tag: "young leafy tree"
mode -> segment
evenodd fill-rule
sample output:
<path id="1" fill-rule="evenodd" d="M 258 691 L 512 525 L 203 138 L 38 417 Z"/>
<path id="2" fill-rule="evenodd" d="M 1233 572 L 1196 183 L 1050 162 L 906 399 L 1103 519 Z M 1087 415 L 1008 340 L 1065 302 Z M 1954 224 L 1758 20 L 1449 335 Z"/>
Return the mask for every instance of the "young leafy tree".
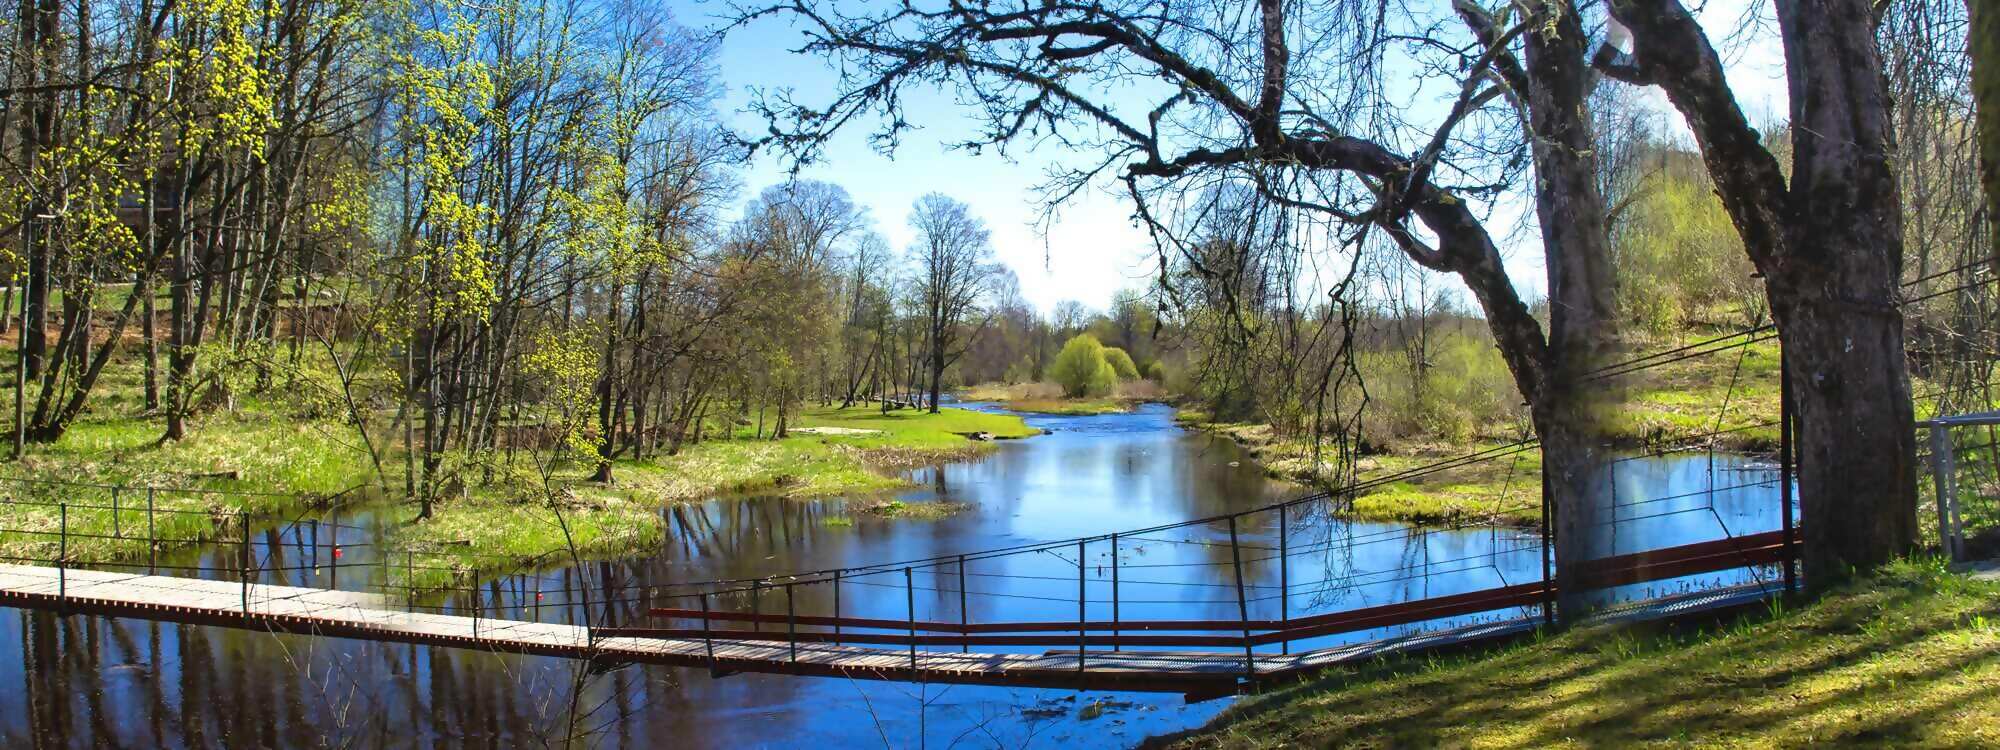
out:
<path id="1" fill-rule="evenodd" d="M 1104 348 L 1095 337 L 1088 334 L 1080 334 L 1067 341 L 1048 369 L 1049 378 L 1062 387 L 1067 396 L 1075 398 L 1106 393 L 1116 385 L 1119 376 L 1107 360 Z"/>
<path id="2" fill-rule="evenodd" d="M 1103 354 L 1106 363 L 1110 365 L 1119 380 L 1133 380 L 1139 378 L 1139 371 L 1131 356 L 1124 349 L 1116 347 L 1104 347 Z"/>

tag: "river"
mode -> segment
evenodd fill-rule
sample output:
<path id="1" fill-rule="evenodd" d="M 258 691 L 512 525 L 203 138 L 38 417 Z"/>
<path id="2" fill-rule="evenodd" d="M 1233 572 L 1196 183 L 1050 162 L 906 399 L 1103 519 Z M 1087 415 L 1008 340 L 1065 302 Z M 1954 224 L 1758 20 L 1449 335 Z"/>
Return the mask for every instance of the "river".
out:
<path id="1" fill-rule="evenodd" d="M 564 660 L 8 610 L 0 620 L 0 641 L 16 651 L 0 667 L 0 746 L 274 746 L 513 747 L 583 737 L 585 746 L 711 748 L 798 747 L 1127 747 L 1145 737 L 1198 726 L 1229 705 L 1228 699 L 1186 704 L 1180 696 L 905 684 L 752 674 L 713 678 L 702 669 L 627 666 L 595 673 Z M 1085 417 L 1030 416 L 1048 435 L 1002 443 L 988 458 L 911 471 L 916 487 L 896 495 L 902 503 L 959 502 L 969 510 L 937 520 L 893 519 L 844 512 L 849 499 L 725 498 L 665 510 L 669 538 L 649 557 L 488 581 L 480 599 L 487 616 L 577 621 L 582 608 L 534 593 L 590 585 L 652 591 L 663 599 L 598 603 L 593 621 L 645 626 L 644 605 L 665 605 L 670 583 L 888 563 L 1165 525 L 1264 505 L 1301 494 L 1301 488 L 1270 480 L 1232 443 L 1176 427 L 1166 406 L 1148 405 L 1133 413 Z M 1542 565 L 1535 534 L 1503 528 L 1422 529 L 1296 511 L 1281 541 L 1275 513 L 1247 517 L 1241 524 L 1245 602 L 1253 618 L 1309 614 L 1536 580 Z M 1778 527 L 1776 472 L 1738 457 L 1701 455 L 1628 459 L 1617 469 L 1619 553 Z M 961 611 L 955 564 L 918 572 L 906 590 L 902 573 L 853 579 L 842 588 L 842 614 L 905 618 L 913 596 L 919 620 L 1074 620 L 1078 570 L 1074 553 L 1047 552 L 976 560 L 964 570 L 969 605 Z M 1119 616 L 1128 619 L 1235 618 L 1239 605 L 1226 524 L 1215 523 L 1135 535 L 1119 541 Z M 256 554 L 297 571 L 271 577 L 277 583 L 362 589 L 380 574 L 365 545 L 350 534 L 338 570 L 327 530 L 306 523 L 271 529 Z M 1110 617 L 1109 543 L 1083 550 L 1091 619 Z M 1769 571 L 1738 571 L 1652 585 L 1654 590 L 1737 582 Z M 817 586 L 794 593 L 800 613 L 830 614 L 829 591 Z M 1303 648 L 1387 634 L 1366 631 L 1292 645 Z M 393 513 L 349 515 L 342 523 L 387 524 Z M 782 597 L 767 591 L 758 600 L 764 612 L 784 612 Z M 465 597 L 420 603 L 464 606 Z M 227 550 L 190 553 L 223 561 Z"/>

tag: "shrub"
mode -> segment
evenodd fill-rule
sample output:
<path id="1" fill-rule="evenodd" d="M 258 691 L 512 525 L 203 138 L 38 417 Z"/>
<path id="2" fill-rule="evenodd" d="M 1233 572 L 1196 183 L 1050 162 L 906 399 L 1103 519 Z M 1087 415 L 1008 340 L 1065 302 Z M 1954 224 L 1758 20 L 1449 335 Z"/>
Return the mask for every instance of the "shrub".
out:
<path id="1" fill-rule="evenodd" d="M 1087 334 L 1081 334 L 1067 341 L 1048 370 L 1051 379 L 1061 386 L 1067 396 L 1076 397 L 1109 392 L 1116 384 L 1118 376 L 1103 354 L 1104 348 L 1095 338 Z"/>
<path id="2" fill-rule="evenodd" d="M 1107 364 L 1111 366 L 1118 379 L 1125 381 L 1133 380 L 1139 378 L 1139 372 L 1132 358 L 1123 349 L 1115 347 L 1105 347 L 1103 351 L 1103 356 Z"/>

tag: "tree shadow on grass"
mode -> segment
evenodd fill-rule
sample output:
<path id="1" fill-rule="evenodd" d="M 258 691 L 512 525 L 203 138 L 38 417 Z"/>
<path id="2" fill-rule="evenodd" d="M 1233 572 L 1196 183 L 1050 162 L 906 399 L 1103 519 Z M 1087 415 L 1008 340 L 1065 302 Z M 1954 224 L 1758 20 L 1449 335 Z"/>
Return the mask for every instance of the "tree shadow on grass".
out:
<path id="1" fill-rule="evenodd" d="M 1850 589 L 1799 612 L 1745 615 L 1716 627 L 1661 624 L 1572 631 L 1549 641 L 1442 659 L 1407 658 L 1352 668 L 1227 712 L 1210 728 L 1149 742 L 1147 746 L 1300 743 L 1319 745 L 1380 744 L 1422 746 L 1464 744 L 1474 739 L 1487 746 L 1538 747 L 1569 742 L 1624 744 L 1684 740 L 1696 736 L 1802 742 L 1817 740 L 1934 742 L 1974 726 L 1951 718 L 1968 706 L 1992 704 L 1999 688 L 1962 678 L 2000 668 L 2000 650 L 1980 642 L 1992 638 L 1988 631 L 1965 629 L 1974 618 L 2000 619 L 2000 589 L 1978 588 L 1968 597 L 1955 581 L 1882 580 L 1872 589 Z M 1959 632 L 1970 633 L 1970 644 L 1953 640 Z"/>

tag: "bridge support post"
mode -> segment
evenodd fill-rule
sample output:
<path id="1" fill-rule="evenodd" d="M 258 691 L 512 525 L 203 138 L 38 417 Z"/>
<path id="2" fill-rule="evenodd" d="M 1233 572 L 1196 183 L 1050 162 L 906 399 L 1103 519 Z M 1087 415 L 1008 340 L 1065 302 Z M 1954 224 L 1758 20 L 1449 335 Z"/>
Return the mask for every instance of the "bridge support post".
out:
<path id="1" fill-rule="evenodd" d="M 157 575 L 157 553 L 159 544 L 156 533 L 155 514 L 155 489 L 149 485 L 146 489 L 147 519 L 147 530 L 149 546 L 149 574 Z"/>
<path id="2" fill-rule="evenodd" d="M 712 677 L 721 671 L 716 662 L 711 627 L 709 597 L 709 592 L 702 592 L 699 597 L 702 614 L 702 623 L 704 644 Z"/>
<path id="3" fill-rule="evenodd" d="M 761 615 L 761 579 L 751 581 L 751 585 L 752 615 Z M 752 619 L 753 628 L 753 632 L 761 632 L 761 620 L 754 616 Z"/>
<path id="4" fill-rule="evenodd" d="M 833 573 L 833 615 L 835 619 L 833 632 L 835 645 L 841 645 L 841 639 L 842 627 L 839 619 L 842 613 L 841 600 L 841 581 L 842 571 L 837 569 Z"/>
<path id="5" fill-rule="evenodd" d="M 246 616 L 249 612 L 249 575 L 251 555 L 250 550 L 250 540 L 247 516 L 239 512 L 238 517 L 240 529 L 239 577 L 241 584 L 242 610 Z"/>
<path id="6" fill-rule="evenodd" d="M 912 568 L 907 566 L 903 569 L 906 585 L 906 611 L 908 619 L 909 651 L 909 662 L 912 681 L 916 680 L 918 675 L 917 666 L 916 625 L 914 603 L 914 595 L 913 572 Z"/>
<path id="7" fill-rule="evenodd" d="M 966 555 L 960 554 L 957 558 L 958 589 L 961 621 L 961 630 L 959 634 L 962 640 L 961 647 L 962 653 L 969 652 L 969 640 L 965 640 L 969 634 L 966 629 L 969 624 L 966 561 Z"/>
<path id="8" fill-rule="evenodd" d="M 1120 607 L 1119 533 L 1113 532 L 1110 536 L 1111 548 L 1111 571 L 1112 647 L 1114 652 L 1122 650 L 1120 631 L 1121 616 Z"/>
<path id="9" fill-rule="evenodd" d="M 57 561 L 59 582 L 59 600 L 66 602 L 67 537 L 68 523 L 67 503 L 59 503 L 60 522 L 59 553 Z"/>
<path id="10" fill-rule="evenodd" d="M 1230 544 L 1241 630 L 1245 654 L 1245 670 L 1247 676 L 1254 677 L 1256 673 L 1254 658 L 1254 645 L 1251 641 L 1247 607 L 1247 600 L 1240 548 L 1237 515 L 1230 515 L 1229 522 Z"/>
<path id="11" fill-rule="evenodd" d="M 115 485 L 111 488 L 111 501 L 113 513 L 114 531 L 114 538 L 122 538 L 121 507 L 119 487 Z"/>
<path id="12" fill-rule="evenodd" d="M 1077 604 L 1078 616 L 1078 651 L 1077 670 L 1080 675 L 1086 670 L 1087 634 L 1087 620 L 1086 575 L 1087 571 L 1086 548 L 1086 541 L 1079 538 L 1076 551 L 1078 572 L 1077 583 L 1078 600 Z"/>
<path id="13" fill-rule="evenodd" d="M 786 609 L 787 619 L 787 632 L 789 645 L 790 659 L 795 664 L 798 660 L 798 647 L 794 598 L 794 583 L 788 582 L 785 586 Z"/>
<path id="14" fill-rule="evenodd" d="M 1280 504 L 1278 508 L 1279 544 L 1278 558 L 1280 583 L 1280 623 L 1290 620 L 1288 560 L 1288 533 L 1289 523 L 1288 504 Z M 1289 654 L 1289 639 L 1281 641 L 1281 654 Z"/>
<path id="15" fill-rule="evenodd" d="M 338 538 L 338 534 L 340 526 L 337 508 L 332 515 L 332 522 L 330 527 L 331 545 L 330 578 L 330 588 L 338 591 L 338 572 L 341 554 Z"/>

